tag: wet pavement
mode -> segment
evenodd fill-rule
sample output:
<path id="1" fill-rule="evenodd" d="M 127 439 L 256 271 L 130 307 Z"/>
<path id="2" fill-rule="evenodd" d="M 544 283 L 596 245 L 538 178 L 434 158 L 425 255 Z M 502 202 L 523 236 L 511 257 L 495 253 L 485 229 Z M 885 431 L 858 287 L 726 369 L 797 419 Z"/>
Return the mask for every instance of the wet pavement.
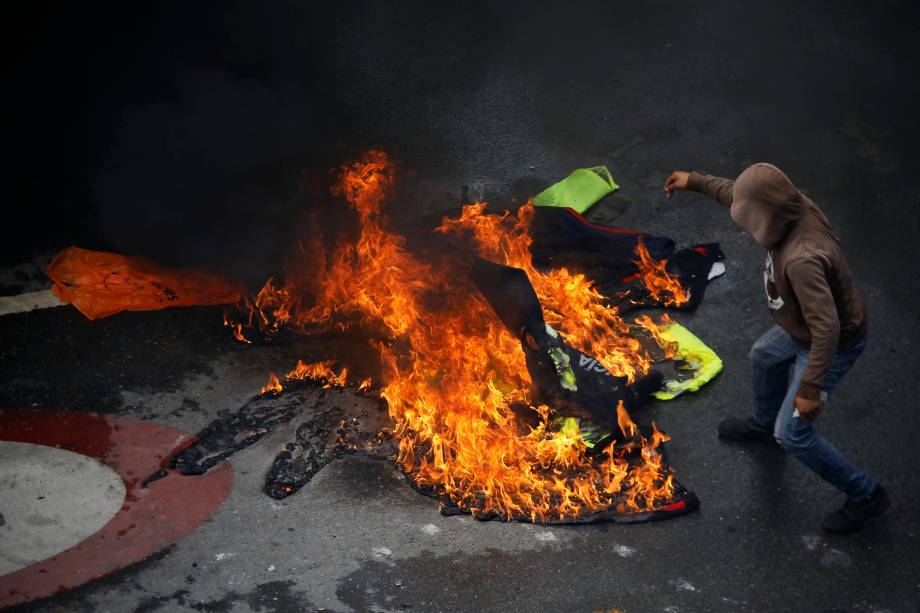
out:
<path id="1" fill-rule="evenodd" d="M 919 36 L 916 10 L 895 2 L 834 4 L 834 13 L 787 3 L 733 3 L 563 6 L 551 9 L 475 6 L 461 12 L 421 5 L 399 9 L 377 4 L 337 11 L 277 5 L 268 16 L 238 7 L 215 20 L 202 9 L 167 8 L 140 45 L 135 75 L 111 59 L 112 87 L 99 89 L 100 114 L 90 124 L 99 136 L 84 180 L 67 171 L 60 186 L 36 189 L 62 216 L 83 214 L 84 224 L 55 224 L 33 240 L 11 238 L 0 280 L 3 296 L 48 288 L 39 271 L 52 252 L 80 239 L 82 246 L 147 254 L 174 263 L 218 264 L 254 281 L 275 269 L 314 193 L 312 175 L 328 181 L 327 169 L 361 147 L 380 146 L 399 158 L 403 180 L 392 214 L 406 223 L 481 197 L 498 206 L 526 198 L 576 167 L 606 164 L 622 188 L 590 211 L 589 219 L 670 236 L 682 245 L 719 240 L 728 272 L 710 286 L 698 312 L 676 317 L 720 355 L 725 371 L 697 394 L 651 405 L 634 417 L 656 421 L 673 437 L 668 454 L 680 480 L 698 495 L 703 506 L 691 515 L 656 524 L 556 527 L 441 517 L 436 502 L 413 491 L 390 465 L 358 456 L 332 461 L 297 493 L 279 502 L 263 494 L 266 470 L 310 412 L 335 408 L 346 413 L 371 400 L 340 390 L 231 458 L 234 483 L 226 501 L 210 520 L 159 553 L 64 594 L 23 606 L 26 611 L 219 611 L 386 610 L 865 611 L 917 611 L 920 600 L 920 497 L 914 484 L 915 448 L 920 425 L 913 382 L 920 365 L 920 281 L 913 271 L 920 231 L 915 62 Z M 871 316 L 870 345 L 819 419 L 821 433 L 887 486 L 894 503 L 885 517 L 854 536 L 823 535 L 822 515 L 842 502 L 840 495 L 779 449 L 721 443 L 714 434 L 720 418 L 750 410 L 749 344 L 771 325 L 762 294 L 759 249 L 718 206 L 693 193 L 665 200 L 659 189 L 668 172 L 681 167 L 730 176 L 759 160 L 775 162 L 825 210 L 841 239 Z M 268 375 L 343 349 L 328 337 L 274 347 L 242 346 L 226 338 L 219 307 L 122 314 L 91 323 L 69 306 L 0 316 L 0 408 L 65 410 L 141 420 L 193 433 L 248 402 Z M 187 63 L 200 71 L 181 88 L 169 71 Z M 172 139 L 189 145 L 176 151 L 177 166 L 145 149 L 170 150 Z M 206 22 L 215 50 L 189 42 Z M 277 148 L 267 170 L 259 156 Z M 167 88 L 154 96 L 144 78 Z M 223 99 L 226 114 L 205 112 Z M 141 171 L 152 157 L 158 160 L 149 177 Z M 228 154 L 240 142 L 250 154 Z M 217 133 L 227 140 L 203 147 Z M 282 118 L 268 123 L 266 109 Z"/>

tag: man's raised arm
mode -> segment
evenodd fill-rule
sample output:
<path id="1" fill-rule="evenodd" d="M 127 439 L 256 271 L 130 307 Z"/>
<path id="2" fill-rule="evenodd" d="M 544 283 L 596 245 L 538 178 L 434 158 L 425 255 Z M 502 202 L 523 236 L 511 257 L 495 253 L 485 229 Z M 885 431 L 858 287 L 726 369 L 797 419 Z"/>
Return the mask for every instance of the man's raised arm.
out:
<path id="1" fill-rule="evenodd" d="M 697 191 L 706 195 L 727 207 L 731 207 L 734 181 L 720 177 L 708 175 L 702 175 L 696 172 L 674 171 L 666 180 L 662 190 L 670 200 L 674 191 L 685 190 Z"/>

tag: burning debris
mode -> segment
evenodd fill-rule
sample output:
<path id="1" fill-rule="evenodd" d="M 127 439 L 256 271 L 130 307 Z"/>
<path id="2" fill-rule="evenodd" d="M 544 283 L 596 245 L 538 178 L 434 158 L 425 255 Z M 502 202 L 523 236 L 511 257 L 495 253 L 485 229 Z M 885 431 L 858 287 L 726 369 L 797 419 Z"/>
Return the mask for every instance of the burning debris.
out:
<path id="1" fill-rule="evenodd" d="M 636 308 L 665 306 L 674 310 L 693 310 L 702 300 L 709 280 L 724 273 L 723 255 L 717 243 L 697 245 L 675 251 L 675 242 L 670 238 L 591 223 L 572 209 L 556 207 L 535 207 L 529 225 L 531 263 L 539 269 L 565 268 L 572 272 L 583 274 L 593 282 L 596 289 L 622 312 Z"/>
<path id="2" fill-rule="evenodd" d="M 333 460 L 347 455 L 358 454 L 381 460 L 388 460 L 396 450 L 385 429 L 375 433 L 366 430 L 366 423 L 354 417 L 349 418 L 339 409 L 330 409 L 317 415 L 299 426 L 294 437 L 276 457 L 266 476 L 265 491 L 271 497 L 281 499 L 293 494 L 311 480 L 316 473 Z"/>
<path id="3" fill-rule="evenodd" d="M 678 307 L 689 302 L 691 293 L 675 279 L 667 270 L 667 260 L 656 261 L 651 256 L 640 238 L 636 250 L 636 252 L 640 259 L 634 262 L 639 269 L 639 276 L 646 290 L 651 301 L 662 306 L 669 306 Z"/>
<path id="4" fill-rule="evenodd" d="M 516 213 L 487 214 L 483 202 L 466 206 L 459 218 L 445 218 L 435 232 L 463 247 L 445 255 L 419 257 L 407 250 L 405 239 L 390 229 L 381 207 L 395 180 L 394 167 L 385 153 L 373 150 L 362 160 L 342 168 L 332 193 L 343 196 L 359 216 L 360 234 L 356 241 L 342 241 L 331 253 L 317 252 L 291 263 L 281 284 L 271 279 L 224 321 L 241 342 L 332 331 L 363 330 L 370 349 L 380 355 L 381 377 L 372 393 L 385 401 L 397 447 L 393 459 L 418 490 L 440 498 L 445 512 L 468 512 L 479 518 L 523 519 L 536 522 L 583 521 L 684 511 L 696 507 L 695 499 L 677 484 L 661 450 L 666 434 L 637 427 L 627 414 L 648 397 L 650 381 L 661 382 L 651 369 L 653 359 L 637 337 L 642 328 L 627 323 L 587 276 L 562 268 L 539 270 L 532 262 L 530 228 L 536 209 L 528 203 Z M 332 456 L 350 449 L 347 428 L 335 437 L 338 450 L 328 453 L 330 433 L 312 420 L 303 425 L 296 440 L 277 457 L 266 488 L 273 495 L 297 489 Z M 488 299 L 474 281 L 476 261 L 465 255 L 471 251 L 488 265 L 517 269 L 517 278 L 529 285 L 529 312 L 541 315 L 518 328 L 501 315 L 506 301 Z M 665 266 L 638 250 L 639 274 L 650 294 L 661 304 L 682 304 L 690 297 Z M 319 380 L 326 387 L 352 384 L 346 369 L 334 372 L 330 363 L 299 364 L 286 376 L 287 381 Z M 593 454 L 580 425 L 595 422 L 609 430 Z M 222 456 L 212 452 L 197 455 L 187 451 L 179 466 L 196 466 Z M 261 397 L 275 399 L 287 387 L 274 375 Z M 578 391 L 592 395 L 594 404 L 577 398 Z M 254 442 L 262 426 L 241 440 Z M 554 379 L 553 387 L 540 380 L 547 374 Z M 357 385 L 368 390 L 371 382 L 362 379 Z M 588 371 L 601 381 L 592 386 Z"/>
<path id="5" fill-rule="evenodd" d="M 617 413 L 610 408 L 626 403 L 633 409 L 639 408 L 662 383 L 662 373 L 652 369 L 631 381 L 628 376 L 615 376 L 595 358 L 580 351 L 571 345 L 552 327 L 545 323 L 540 303 L 526 275 L 522 270 L 480 260 L 474 266 L 472 276 L 478 288 L 510 332 L 519 336 L 531 380 L 530 399 L 534 404 L 552 407 L 556 414 L 587 419 L 611 433 L 617 422 Z"/>
<path id="6" fill-rule="evenodd" d="M 386 408 L 380 400 L 357 392 L 363 401 L 363 410 L 354 410 L 349 414 L 340 408 L 326 408 L 327 392 L 337 384 L 317 379 L 288 377 L 283 387 L 277 377 L 272 375 L 273 386 L 265 386 L 261 392 L 236 411 L 215 420 L 204 429 L 186 446 L 175 451 L 165 464 L 183 475 L 201 475 L 235 453 L 256 443 L 276 428 L 304 415 L 312 416 L 297 427 L 295 437 L 283 447 L 274 460 L 266 477 L 265 492 L 274 498 L 283 498 L 296 492 L 333 459 L 357 453 L 382 461 L 391 457 L 397 450 L 386 430 L 387 422 Z M 150 475 L 144 485 L 168 475 L 165 469 Z M 323 368 L 329 363 L 319 363 L 314 367 Z"/>
<path id="7" fill-rule="evenodd" d="M 258 442 L 276 426 L 290 421 L 307 407 L 318 408 L 322 400 L 320 394 L 300 395 L 291 395 L 279 400 L 277 392 L 269 391 L 261 393 L 235 413 L 219 418 L 210 424 L 198 434 L 191 444 L 174 452 L 168 462 L 169 467 L 177 470 L 184 475 L 194 475 L 203 474 L 233 454 Z"/>

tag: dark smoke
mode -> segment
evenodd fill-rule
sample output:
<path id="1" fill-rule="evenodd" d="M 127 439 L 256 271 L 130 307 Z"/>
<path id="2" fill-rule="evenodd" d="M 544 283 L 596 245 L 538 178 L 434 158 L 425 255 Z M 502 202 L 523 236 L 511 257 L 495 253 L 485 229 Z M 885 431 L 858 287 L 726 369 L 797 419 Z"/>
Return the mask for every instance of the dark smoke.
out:
<path id="1" fill-rule="evenodd" d="M 221 3 L 163 2 L 132 6 L 102 2 L 87 5 L 28 3 L 11 20 L 24 33 L 13 86 L 18 107 L 12 115 L 20 132 L 22 171 L 16 172 L 9 214 L 0 240 L 12 263 L 71 245 L 146 255 L 168 264 L 214 268 L 253 281 L 275 271 L 304 230 L 300 220 L 311 214 L 332 232 L 349 215 L 329 199 L 330 169 L 372 147 L 381 147 L 422 176 L 458 177 L 455 160 L 477 159 L 476 153 L 458 150 L 456 140 L 473 118 L 493 115 L 472 110 L 489 87 L 485 69 L 504 40 L 495 12 L 479 3 L 450 8 L 423 3 L 321 3 L 292 0 L 258 4 L 233 0 Z M 490 150 L 494 129 L 482 130 L 482 148 Z M 447 189 L 428 189 L 439 198 Z M 459 202 L 459 184 L 451 197 Z"/>
<path id="2" fill-rule="evenodd" d="M 400 93 L 407 84 L 461 100 L 463 81 L 444 85 L 460 68 L 470 70 L 470 56 L 454 56 L 457 67 L 428 65 L 432 47 L 450 53 L 467 47 L 488 20 L 476 10 L 448 19 L 453 35 L 447 41 L 426 4 L 392 10 L 372 4 L 345 6 L 290 1 L 255 7 L 249 3 L 221 4 L 219 12 L 191 2 L 161 9 L 152 36 L 140 46 L 140 70 L 129 70 L 129 86 L 116 91 L 117 122 L 92 174 L 90 197 L 102 237 L 117 251 L 142 253 L 168 263 L 206 266 L 254 280 L 277 268 L 305 230 L 300 221 L 310 212 L 322 220 L 324 231 L 331 232 L 344 215 L 328 198 L 329 169 L 370 146 L 383 146 L 399 157 L 408 136 L 393 125 L 410 126 L 413 138 L 440 142 L 423 117 L 429 100 Z M 418 36 L 410 40 L 392 34 L 408 19 L 416 20 Z M 410 69 L 401 59 L 407 51 L 416 61 Z M 484 47 L 476 54 L 484 58 L 489 48 Z"/>
<path id="3" fill-rule="evenodd" d="M 177 103 L 160 103 L 132 108 L 124 113 L 124 123 L 107 157 L 94 178 L 92 194 L 102 231 L 116 249 L 139 251 L 164 261 L 210 265 L 248 273 L 267 269 L 282 258 L 291 241 L 291 231 L 309 203 L 325 198 L 305 178 L 316 158 L 315 148 L 327 146 L 329 122 L 322 117 L 312 96 L 297 82 L 274 83 L 234 76 L 221 70 L 191 72 L 180 79 Z"/>
<path id="4" fill-rule="evenodd" d="M 99 145 L 99 159 L 91 174 L 90 199 L 102 240 L 119 252 L 140 253 L 170 264 L 204 266 L 253 280 L 278 267 L 294 241 L 299 222 L 311 208 L 329 203 L 325 190 L 328 167 L 335 162 L 342 139 L 336 101 L 323 96 L 326 77 L 322 70 L 329 57 L 316 45 L 317 23 L 328 25 L 335 20 L 290 2 L 257 9 L 244 3 L 208 7 L 192 3 L 161 6 L 147 37 L 134 47 L 137 63 L 125 71 L 125 80 L 105 99 L 113 116 L 96 116 L 109 140 Z"/>

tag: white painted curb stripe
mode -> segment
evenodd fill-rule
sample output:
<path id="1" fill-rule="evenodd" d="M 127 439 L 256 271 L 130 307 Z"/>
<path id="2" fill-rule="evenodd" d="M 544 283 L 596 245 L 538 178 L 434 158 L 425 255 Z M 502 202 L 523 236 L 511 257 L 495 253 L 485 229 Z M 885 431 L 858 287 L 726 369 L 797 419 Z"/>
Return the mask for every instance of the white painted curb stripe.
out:
<path id="1" fill-rule="evenodd" d="M 31 311 L 31 310 L 49 308 L 60 306 L 66 304 L 57 298 L 51 289 L 46 290 L 21 294 L 14 296 L 4 296 L 0 297 L 0 316 Z"/>

